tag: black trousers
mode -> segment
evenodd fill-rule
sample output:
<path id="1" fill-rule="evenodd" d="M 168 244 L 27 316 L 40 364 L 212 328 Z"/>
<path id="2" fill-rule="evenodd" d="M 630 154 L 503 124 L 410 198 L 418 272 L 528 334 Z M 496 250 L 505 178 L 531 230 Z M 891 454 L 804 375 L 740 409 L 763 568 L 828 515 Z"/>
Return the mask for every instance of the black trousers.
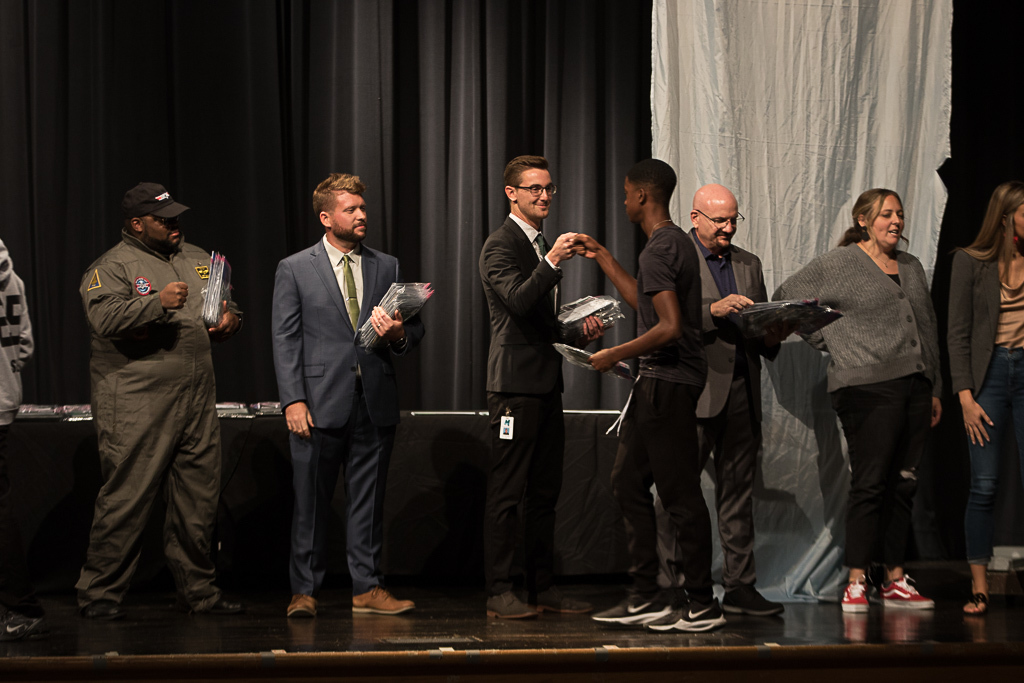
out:
<path id="1" fill-rule="evenodd" d="M 927 446 L 930 429 L 932 384 L 920 374 L 914 374 L 894 380 L 839 389 L 832 396 L 833 405 L 839 416 L 847 442 L 852 476 L 847 509 L 846 536 L 846 566 L 865 570 L 872 562 L 880 562 L 889 567 L 902 566 L 911 525 L 912 504 L 917 485 L 916 470 Z"/>
<path id="2" fill-rule="evenodd" d="M 491 460 L 488 475 L 484 522 L 485 581 L 488 595 L 497 595 L 512 589 L 511 571 L 515 552 L 518 527 L 517 505 L 523 502 L 525 554 L 525 583 L 531 598 L 550 587 L 553 576 L 555 509 L 562 482 L 565 435 L 561 393 L 557 390 L 543 395 L 526 395 L 489 392 L 487 396 L 491 431 Z M 505 414 L 514 418 L 512 439 L 499 439 L 500 421 Z"/>
<path id="3" fill-rule="evenodd" d="M 680 384 L 642 376 L 634 387 L 631 401 L 621 427 L 620 440 L 612 475 L 613 493 L 623 512 L 632 564 L 630 571 L 636 592 L 646 595 L 659 591 L 657 577 L 659 566 L 655 509 L 650 488 L 653 483 L 675 530 L 678 555 L 676 572 L 684 575 L 684 587 L 689 595 L 706 600 L 712 595 L 711 563 L 712 559 L 712 542 L 710 516 L 700 485 L 701 467 L 695 407 L 703 387 Z"/>
<path id="4" fill-rule="evenodd" d="M 13 505 L 7 462 L 7 446 L 9 425 L 2 425 L 0 429 L 0 614 L 9 609 L 33 618 L 43 616 L 43 609 L 36 597 L 30 582 L 18 522 Z"/>
<path id="5" fill-rule="evenodd" d="M 697 420 L 700 449 L 700 465 L 703 470 L 710 454 L 714 452 L 715 490 L 719 532 L 723 553 L 722 583 L 726 590 L 755 584 L 756 578 L 754 557 L 753 490 L 757 458 L 762 442 L 761 424 L 755 417 L 749 378 L 744 373 L 734 376 L 726 404 L 719 414 L 711 418 Z"/>

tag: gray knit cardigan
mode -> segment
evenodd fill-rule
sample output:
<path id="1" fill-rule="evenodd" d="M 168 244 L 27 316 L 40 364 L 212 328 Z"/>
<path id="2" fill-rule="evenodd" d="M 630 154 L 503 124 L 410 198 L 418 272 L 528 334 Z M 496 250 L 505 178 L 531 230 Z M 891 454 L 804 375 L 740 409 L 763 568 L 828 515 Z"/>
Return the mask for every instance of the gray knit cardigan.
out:
<path id="1" fill-rule="evenodd" d="M 773 300 L 812 299 L 843 312 L 843 317 L 804 339 L 813 346 L 830 354 L 831 362 L 828 368 L 828 391 L 833 392 L 844 387 L 880 382 L 920 373 L 932 381 L 932 396 L 941 397 L 941 381 L 936 319 L 923 267 L 917 258 L 904 252 L 897 252 L 901 285 L 892 281 L 861 248 L 852 245 L 834 249 L 816 258 L 784 282 L 773 295 Z"/>

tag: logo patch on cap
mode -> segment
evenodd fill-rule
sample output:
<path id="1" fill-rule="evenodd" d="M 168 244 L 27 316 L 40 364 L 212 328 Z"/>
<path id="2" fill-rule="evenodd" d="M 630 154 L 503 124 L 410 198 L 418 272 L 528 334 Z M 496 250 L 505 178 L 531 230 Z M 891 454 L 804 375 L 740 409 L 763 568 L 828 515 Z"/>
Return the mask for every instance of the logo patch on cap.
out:
<path id="1" fill-rule="evenodd" d="M 165 192 L 154 198 L 157 201 L 162 201 L 170 198 L 170 196 L 169 192 Z"/>
<path id="2" fill-rule="evenodd" d="M 98 275 L 98 269 L 94 269 L 94 274 L 91 279 L 87 288 L 87 291 L 91 291 L 102 287 L 100 279 Z"/>
<path id="3" fill-rule="evenodd" d="M 143 296 L 148 295 L 152 290 L 150 281 L 144 277 L 139 277 L 135 278 L 134 284 L 138 293 Z"/>

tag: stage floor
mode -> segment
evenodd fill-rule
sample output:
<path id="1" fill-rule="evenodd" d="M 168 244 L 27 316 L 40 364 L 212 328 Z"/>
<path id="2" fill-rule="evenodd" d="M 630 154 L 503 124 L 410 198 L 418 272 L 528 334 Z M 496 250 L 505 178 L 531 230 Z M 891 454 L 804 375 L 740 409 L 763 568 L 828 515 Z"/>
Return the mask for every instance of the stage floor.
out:
<path id="1" fill-rule="evenodd" d="M 937 598 L 935 611 L 894 610 L 874 604 L 866 615 L 844 615 L 837 603 L 787 604 L 783 616 L 764 618 L 728 615 L 726 627 L 708 634 L 652 633 L 636 628 L 612 628 L 583 616 L 542 616 L 536 620 L 508 621 L 486 618 L 482 590 L 394 583 L 394 593 L 417 602 L 417 609 L 402 616 L 352 615 L 348 589 L 325 590 L 316 619 L 286 619 L 288 595 L 263 593 L 229 594 L 247 605 L 245 614 L 225 617 L 191 616 L 175 611 L 173 594 L 136 591 L 126 599 L 127 619 L 110 623 L 80 619 L 72 594 L 43 597 L 52 633 L 48 639 L 0 644 L 0 680 L 60 680 L 102 678 L 235 678 L 259 674 L 258 678 L 315 678 L 330 672 L 359 679 L 412 679 L 438 675 L 495 680 L 495 674 L 535 676 L 537 670 L 594 676 L 585 680 L 614 680 L 617 672 L 630 672 L 623 680 L 638 680 L 659 670 L 699 669 L 775 671 L 781 664 L 805 673 L 864 668 L 874 661 L 876 671 L 901 669 L 901 681 L 944 671 L 943 681 L 960 665 L 996 667 L 989 672 L 1018 672 L 1024 661 L 1024 609 L 1017 600 L 994 597 L 989 614 L 981 619 L 962 616 L 965 575 L 950 564 L 916 569 L 922 593 Z M 601 583 L 561 583 L 564 593 L 590 601 L 600 610 L 616 603 L 623 595 L 621 586 L 604 578 Z"/>

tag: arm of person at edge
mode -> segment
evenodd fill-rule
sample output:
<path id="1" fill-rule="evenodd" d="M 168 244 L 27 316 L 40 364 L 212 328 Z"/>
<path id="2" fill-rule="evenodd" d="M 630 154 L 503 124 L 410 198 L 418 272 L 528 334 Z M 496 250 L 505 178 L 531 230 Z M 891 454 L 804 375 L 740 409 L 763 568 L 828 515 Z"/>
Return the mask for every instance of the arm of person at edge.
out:
<path id="1" fill-rule="evenodd" d="M 290 432 L 303 439 L 309 438 L 313 420 L 305 400 L 302 366 L 303 350 L 302 305 L 290 262 L 286 260 L 280 263 L 276 272 L 272 306 L 272 340 L 275 370 L 287 427 Z"/>
<path id="2" fill-rule="evenodd" d="M 974 397 L 973 379 L 971 375 L 971 339 L 973 327 L 973 299 L 976 283 L 970 256 L 961 251 L 954 256 L 950 279 L 949 302 L 949 319 L 947 329 L 947 345 L 951 376 L 954 390 L 959 385 L 968 385 L 957 392 L 963 415 L 965 431 L 973 444 L 983 447 L 991 440 L 986 426 L 993 427 L 994 423 Z"/>
<path id="3" fill-rule="evenodd" d="M 592 366 L 599 371 L 605 372 L 612 368 L 619 361 L 644 355 L 669 344 L 682 334 L 682 317 L 677 296 L 675 290 L 666 290 L 655 293 L 652 300 L 659 322 L 640 337 L 621 345 L 596 352 L 589 359 Z"/>

